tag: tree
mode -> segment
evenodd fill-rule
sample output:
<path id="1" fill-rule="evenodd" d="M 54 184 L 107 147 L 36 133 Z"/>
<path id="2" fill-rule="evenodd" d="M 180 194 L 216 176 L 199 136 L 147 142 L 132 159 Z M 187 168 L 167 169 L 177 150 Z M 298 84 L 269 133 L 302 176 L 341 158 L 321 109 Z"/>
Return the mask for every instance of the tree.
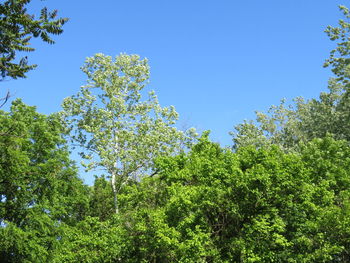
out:
<path id="1" fill-rule="evenodd" d="M 349 201 L 350 193 L 349 164 L 350 148 L 347 142 L 335 140 L 329 137 L 322 139 L 316 139 L 301 147 L 300 153 L 286 153 L 276 146 L 266 148 L 242 147 L 235 153 L 208 140 L 208 133 L 204 135 L 190 152 L 174 156 L 161 157 L 155 162 L 160 174 L 144 180 L 136 185 L 130 185 L 120 197 L 121 202 L 126 203 L 121 214 L 125 221 L 122 225 L 126 232 L 124 244 L 131 246 L 120 257 L 122 262 L 348 262 L 350 258 L 349 247 L 350 205 Z"/>
<path id="2" fill-rule="evenodd" d="M 26 56 L 17 61 L 16 57 L 18 53 L 23 51 L 27 52 L 31 52 L 35 50 L 33 47 L 30 47 L 30 41 L 32 37 L 40 37 L 45 42 L 51 44 L 55 43 L 50 35 L 60 35 L 63 31 L 62 27 L 68 20 L 68 18 L 57 18 L 57 10 L 49 12 L 45 6 L 41 11 L 39 19 L 35 19 L 35 16 L 27 13 L 26 5 L 32 1 L 30 0 L 7 0 L 0 4 L 0 73 L 2 78 L 9 77 L 14 79 L 26 77 L 26 73 L 36 67 L 36 65 L 28 65 L 28 61 Z"/>
<path id="3" fill-rule="evenodd" d="M 93 57 L 87 59 L 82 69 L 88 78 L 88 84 L 82 87 L 78 94 L 65 99 L 63 106 L 64 110 L 63 115 L 65 119 L 71 126 L 73 140 L 79 147 L 83 147 L 82 157 L 88 160 L 85 168 L 92 169 L 99 167 L 103 168 L 111 178 L 111 183 L 113 191 L 115 210 L 118 214 L 118 194 L 123 186 L 131 179 L 137 180 L 150 170 L 152 162 L 157 156 L 174 152 L 180 145 L 185 136 L 173 126 L 178 116 L 173 106 L 161 108 L 154 92 L 150 92 L 147 100 L 141 101 L 141 93 L 149 78 L 149 67 L 146 59 L 141 60 L 138 55 L 120 55 L 114 60 L 110 57 L 102 54 L 98 54 Z"/>
<path id="4" fill-rule="evenodd" d="M 69 158 L 69 153 L 62 136 L 63 128 L 57 115 L 47 116 L 37 113 L 34 107 L 27 106 L 19 100 L 15 100 L 9 112 L 0 111 L 0 254 L 0 262 L 48 262 L 52 252 L 59 243 L 59 239 L 62 235 L 60 228 L 63 224 L 73 225 L 83 219 L 88 211 L 88 189 L 77 176 L 77 169 Z"/>
<path id="5" fill-rule="evenodd" d="M 284 99 L 279 106 L 273 106 L 269 109 L 267 114 L 261 112 L 257 112 L 256 123 L 249 121 L 240 124 L 235 127 L 236 132 L 232 132 L 235 149 L 248 145 L 254 145 L 258 147 L 265 145 L 277 144 L 286 151 L 297 150 L 300 142 L 307 142 L 315 138 L 320 138 L 324 137 L 328 134 L 332 134 L 334 138 L 350 141 L 350 57 L 350 23 L 343 20 L 339 20 L 339 27 L 327 27 L 326 32 L 332 41 L 338 41 L 337 46 L 330 54 L 324 65 L 326 67 L 330 66 L 335 76 L 329 80 L 328 85 L 329 92 L 322 92 L 318 99 L 305 100 L 300 97 L 295 99 L 293 104 L 287 106 Z M 346 19 L 350 18 L 349 10 L 345 6 L 340 6 L 340 9 L 343 13 Z"/>

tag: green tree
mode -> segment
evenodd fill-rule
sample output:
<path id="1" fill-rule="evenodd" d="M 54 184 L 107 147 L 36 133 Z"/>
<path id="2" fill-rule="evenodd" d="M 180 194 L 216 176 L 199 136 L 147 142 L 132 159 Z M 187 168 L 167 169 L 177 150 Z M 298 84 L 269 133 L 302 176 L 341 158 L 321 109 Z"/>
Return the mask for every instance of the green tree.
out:
<path id="1" fill-rule="evenodd" d="M 140 60 L 139 56 L 122 54 L 114 60 L 110 57 L 102 54 L 98 54 L 93 57 L 87 59 L 85 64 L 82 68 L 83 72 L 87 74 L 88 84 L 82 87 L 77 95 L 66 98 L 63 104 L 65 120 L 71 125 L 73 141 L 83 148 L 82 157 L 88 160 L 85 168 L 92 169 L 99 167 L 103 168 L 111 178 L 111 182 L 114 198 L 114 208 L 118 213 L 118 194 L 123 186 L 131 179 L 137 179 L 150 170 L 153 161 L 157 156 L 174 152 L 180 145 L 184 137 L 184 133 L 177 130 L 174 125 L 178 115 L 173 106 L 161 108 L 154 92 L 150 92 L 148 100 L 141 100 L 141 93 L 149 78 L 149 67 L 146 59 Z"/>
<path id="2" fill-rule="evenodd" d="M 299 153 L 285 153 L 276 146 L 266 148 L 242 147 L 235 154 L 209 141 L 205 134 L 189 153 L 184 153 L 174 157 L 163 157 L 157 160 L 158 176 L 144 179 L 140 184 L 127 186 L 119 201 L 124 203 L 121 214 L 124 218 L 123 228 L 127 231 L 127 254 L 120 255 L 122 262 L 349 262 L 349 234 L 350 158 L 350 148 L 346 141 L 336 141 L 332 138 L 316 139 L 302 147 Z"/>
<path id="3" fill-rule="evenodd" d="M 21 51 L 30 52 L 36 50 L 30 46 L 30 41 L 32 37 L 40 37 L 45 42 L 53 45 L 54 41 L 50 35 L 58 35 L 63 32 L 62 27 L 68 20 L 68 18 L 57 18 L 57 10 L 49 12 L 45 6 L 41 11 L 38 19 L 36 19 L 34 15 L 28 13 L 26 7 L 32 0 L 8 0 L 0 2 L 0 74 L 2 78 L 9 77 L 14 79 L 26 77 L 26 73 L 36 67 L 36 65 L 28 65 L 26 56 L 17 61 L 16 55 Z"/>
<path id="4" fill-rule="evenodd" d="M 88 210 L 88 189 L 77 176 L 77 170 L 69 158 L 69 153 L 62 135 L 64 130 L 58 117 L 54 115 L 48 116 L 37 113 L 34 107 L 27 106 L 19 100 L 15 100 L 9 112 L 0 111 L 0 252 L 1 262 L 48 262 L 63 233 L 60 229 L 61 224 L 73 225 L 84 218 Z"/>
<path id="5" fill-rule="evenodd" d="M 349 113 L 350 101 L 347 90 L 343 90 L 344 86 L 342 85 L 333 78 L 329 82 L 329 91 L 321 93 L 318 99 L 311 99 L 306 101 L 301 97 L 294 99 L 294 104 L 287 105 L 284 99 L 279 106 L 271 106 L 267 113 L 257 112 L 256 122 L 251 121 L 247 121 L 235 127 L 235 131 L 230 133 L 233 137 L 234 145 L 235 149 L 245 146 L 252 145 L 259 147 L 275 144 L 280 146 L 284 151 L 294 151 L 299 149 L 300 142 L 305 143 L 315 138 L 320 138 L 324 137 L 328 134 L 332 134 L 333 138 L 350 141 L 350 125 L 349 127 L 350 117 Z"/>

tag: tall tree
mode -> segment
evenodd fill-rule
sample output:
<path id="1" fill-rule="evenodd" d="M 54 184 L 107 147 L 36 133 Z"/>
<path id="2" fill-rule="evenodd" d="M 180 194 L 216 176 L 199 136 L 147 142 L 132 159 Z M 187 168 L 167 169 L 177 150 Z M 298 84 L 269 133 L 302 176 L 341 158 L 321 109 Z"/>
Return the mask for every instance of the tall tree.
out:
<path id="1" fill-rule="evenodd" d="M 88 208 L 88 190 L 77 176 L 77 170 L 69 158 L 69 153 L 62 136 L 63 128 L 57 116 L 47 116 L 37 113 L 34 107 L 27 106 L 19 100 L 15 100 L 9 112 L 0 111 L 0 258 L 0 262 L 47 262 L 51 252 L 58 243 L 60 235 L 59 227 L 63 224 L 73 225 L 83 218 Z"/>
<path id="2" fill-rule="evenodd" d="M 45 7 L 41 10 L 39 18 L 37 20 L 34 15 L 28 13 L 26 7 L 32 0 L 8 0 L 0 2 L 0 76 L 3 78 L 8 77 L 16 79 L 26 77 L 26 73 L 36 67 L 36 65 L 29 65 L 26 56 L 18 60 L 16 56 L 20 51 L 31 52 L 36 49 L 30 46 L 30 41 L 32 37 L 40 37 L 45 42 L 51 44 L 55 43 L 50 35 L 60 35 L 63 31 L 62 27 L 68 20 L 68 18 L 57 18 L 57 10 L 50 11 Z"/>
<path id="3" fill-rule="evenodd" d="M 99 54 L 87 59 L 82 69 L 89 79 L 87 85 L 83 86 L 78 94 L 65 99 L 63 106 L 65 119 L 71 126 L 73 139 L 79 146 L 83 148 L 82 157 L 88 160 L 85 168 L 90 169 L 101 167 L 110 175 L 113 192 L 115 210 L 118 214 L 118 194 L 125 183 L 132 178 L 136 179 L 148 172 L 151 167 L 152 162 L 157 156 L 170 153 L 177 149 L 184 138 L 184 133 L 177 130 L 174 126 L 178 116 L 173 106 L 161 108 L 154 92 L 150 92 L 147 100 L 142 100 L 142 90 L 145 86 L 149 78 L 149 67 L 145 58 L 141 60 L 139 56 L 122 54 L 114 60 L 109 56 Z"/>

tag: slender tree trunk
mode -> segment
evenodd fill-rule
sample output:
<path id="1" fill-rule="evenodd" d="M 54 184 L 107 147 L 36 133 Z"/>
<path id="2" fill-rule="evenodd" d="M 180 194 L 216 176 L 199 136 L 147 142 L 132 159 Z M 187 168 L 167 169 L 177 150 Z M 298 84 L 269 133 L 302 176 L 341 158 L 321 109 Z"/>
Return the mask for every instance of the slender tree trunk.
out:
<path id="1" fill-rule="evenodd" d="M 115 213 L 117 214 L 119 213 L 118 204 L 118 196 L 117 198 L 118 191 L 120 188 L 117 191 L 116 179 L 117 181 L 117 175 L 118 175 L 116 171 L 118 171 L 118 160 L 116 160 L 114 164 L 114 166 L 111 173 L 112 177 L 111 180 L 113 195 L 114 201 L 114 205 Z M 115 144 L 114 148 L 114 152 L 116 157 L 118 156 L 118 137 L 115 130 L 114 129 L 113 135 Z"/>
<path id="2" fill-rule="evenodd" d="M 117 195 L 118 193 L 116 185 L 116 175 L 117 177 L 116 173 L 113 172 L 112 175 L 111 182 L 113 194 L 114 200 L 114 205 L 115 213 L 117 214 L 119 213 L 118 204 L 118 199 Z"/>

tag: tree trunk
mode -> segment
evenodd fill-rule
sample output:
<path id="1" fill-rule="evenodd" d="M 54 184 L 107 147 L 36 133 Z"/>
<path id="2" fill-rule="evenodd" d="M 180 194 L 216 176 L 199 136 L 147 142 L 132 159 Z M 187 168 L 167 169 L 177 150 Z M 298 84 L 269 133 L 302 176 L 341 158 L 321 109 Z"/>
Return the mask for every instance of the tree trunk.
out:
<path id="1" fill-rule="evenodd" d="M 114 173 L 112 173 L 111 183 L 112 187 L 113 194 L 114 200 L 114 205 L 115 213 L 117 214 L 119 213 L 118 204 L 118 199 L 117 195 L 118 193 L 116 185 L 116 176 L 118 176 Z"/>

